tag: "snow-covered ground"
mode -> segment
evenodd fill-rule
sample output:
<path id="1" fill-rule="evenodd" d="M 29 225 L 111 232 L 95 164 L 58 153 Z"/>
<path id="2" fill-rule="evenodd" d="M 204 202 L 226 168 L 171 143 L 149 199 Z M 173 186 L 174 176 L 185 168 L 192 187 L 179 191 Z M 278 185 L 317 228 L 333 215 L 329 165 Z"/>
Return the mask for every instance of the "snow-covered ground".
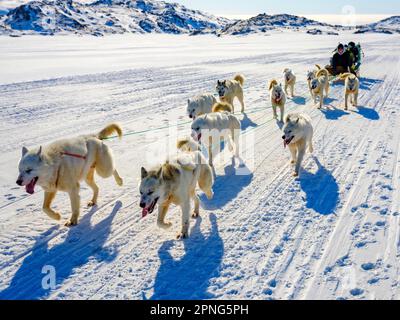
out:
<path id="1" fill-rule="evenodd" d="M 370 35 L 315 36 L 288 32 L 264 36 L 232 37 L 151 35 L 147 36 L 71 37 L 0 37 L 0 147 L 2 151 L 0 162 L 0 298 L 11 299 L 180 299 L 306 299 L 398 299 L 400 295 L 399 165 L 400 83 L 400 36 Z M 158 230 L 154 214 L 142 220 L 138 202 L 139 167 L 164 159 L 168 143 L 189 132 L 189 123 L 185 113 L 186 99 L 202 91 L 212 91 L 217 79 L 230 78 L 237 73 L 246 75 L 245 92 L 247 116 L 238 115 L 242 121 L 243 156 L 248 170 L 238 175 L 230 161 L 218 161 L 214 200 L 209 201 L 202 196 L 201 218 L 191 221 L 191 237 L 182 241 L 174 239 L 180 223 L 180 213 L 176 207 L 167 215 L 174 225 L 170 231 Z M 65 136 L 96 132 L 110 121 L 119 121 L 127 134 L 122 141 L 112 140 L 106 142 L 112 147 L 120 173 L 125 179 L 124 187 L 117 187 L 113 180 L 97 179 L 100 186 L 99 206 L 93 210 L 83 207 L 90 196 L 88 188 L 82 184 L 82 211 L 80 225 L 70 229 L 49 219 L 41 210 L 43 192 L 39 189 L 31 197 L 15 184 L 21 146 L 34 147 Z M 332 87 L 328 107 L 320 111 L 311 102 L 305 80 L 306 71 L 316 63 L 325 64 L 337 41 L 361 41 L 366 55 L 362 69 L 360 107 L 343 112 L 343 86 L 338 84 Z M 268 79 L 281 78 L 284 67 L 290 67 L 298 74 L 297 97 L 289 100 L 287 110 L 307 112 L 312 118 L 315 131 L 315 153 L 306 157 L 301 177 L 295 180 L 291 175 L 288 150 L 283 149 L 280 130 L 272 116 L 266 86 Z M 56 289 L 49 291 L 42 288 L 43 266 L 55 266 L 57 278 Z M 66 220 L 70 214 L 69 198 L 60 192 L 54 204 Z"/>

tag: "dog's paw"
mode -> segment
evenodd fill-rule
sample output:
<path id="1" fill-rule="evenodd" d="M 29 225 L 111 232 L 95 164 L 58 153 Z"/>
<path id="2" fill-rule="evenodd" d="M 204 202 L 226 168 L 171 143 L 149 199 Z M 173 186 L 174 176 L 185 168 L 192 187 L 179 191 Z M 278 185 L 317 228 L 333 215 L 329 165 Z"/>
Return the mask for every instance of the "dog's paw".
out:
<path id="1" fill-rule="evenodd" d="M 87 206 L 89 207 L 93 207 L 97 205 L 96 202 L 95 202 L 92 200 L 88 202 Z"/>
<path id="2" fill-rule="evenodd" d="M 291 159 L 290 164 L 295 164 L 296 160 L 292 160 Z"/>
<path id="3" fill-rule="evenodd" d="M 121 178 L 117 178 L 116 181 L 117 185 L 119 186 L 123 186 L 123 179 Z"/>
<path id="4" fill-rule="evenodd" d="M 177 239 L 180 240 L 188 238 L 188 232 L 181 232 L 177 234 Z"/>
<path id="5" fill-rule="evenodd" d="M 167 229 L 171 227 L 172 225 L 172 223 L 170 222 L 164 222 L 158 221 L 160 222 L 157 222 L 158 227 L 162 229 Z"/>
<path id="6" fill-rule="evenodd" d="M 297 172 L 293 172 L 292 176 L 294 177 L 298 177 L 299 175 L 299 173 Z"/>
<path id="7" fill-rule="evenodd" d="M 199 212 L 193 212 L 192 214 L 192 218 L 194 218 L 195 219 L 199 217 Z"/>
<path id="8" fill-rule="evenodd" d="M 76 226 L 77 225 L 77 221 L 72 219 L 71 219 L 65 223 L 65 226 L 68 227 Z"/>

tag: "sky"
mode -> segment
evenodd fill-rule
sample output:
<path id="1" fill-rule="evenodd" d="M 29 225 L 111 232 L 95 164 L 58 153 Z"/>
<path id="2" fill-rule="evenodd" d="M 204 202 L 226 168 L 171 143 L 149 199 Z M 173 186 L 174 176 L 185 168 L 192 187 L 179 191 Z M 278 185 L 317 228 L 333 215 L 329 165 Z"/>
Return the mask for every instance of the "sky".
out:
<path id="1" fill-rule="evenodd" d="M 400 15 L 400 0 L 294 0 L 286 0 L 282 1 L 272 0 L 165 0 L 168 2 L 176 2 L 184 5 L 189 8 L 202 10 L 216 15 L 234 19 L 247 18 L 254 16 L 260 13 L 276 14 L 277 13 L 286 13 L 300 15 L 323 22 L 347 25 L 373 22 L 394 15 Z M 28 0 L 0 0 L 0 7 L 12 8 L 22 3 L 28 2 Z M 76 0 L 83 2 L 91 2 L 94 0 Z"/>

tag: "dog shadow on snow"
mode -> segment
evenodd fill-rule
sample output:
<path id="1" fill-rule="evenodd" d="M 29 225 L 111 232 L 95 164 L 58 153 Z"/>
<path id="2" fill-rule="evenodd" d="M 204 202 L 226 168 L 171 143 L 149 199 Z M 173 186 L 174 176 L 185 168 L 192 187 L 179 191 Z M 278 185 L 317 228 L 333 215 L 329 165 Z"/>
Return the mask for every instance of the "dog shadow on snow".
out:
<path id="1" fill-rule="evenodd" d="M 160 265 L 155 279 L 154 290 L 151 300 L 176 300 L 197 299 L 199 300 L 215 298 L 207 290 L 209 286 L 209 280 L 213 277 L 217 277 L 219 272 L 219 267 L 222 261 L 224 250 L 223 240 L 220 237 L 216 218 L 215 214 L 210 214 L 209 217 L 211 225 L 211 229 L 208 237 L 201 233 L 200 228 L 202 217 L 197 218 L 195 224 L 192 229 L 189 238 L 183 241 L 184 249 L 184 255 L 178 259 L 174 259 L 171 252 L 174 246 L 175 241 L 170 240 L 163 243 L 158 251 L 158 255 L 160 259 Z"/>
<path id="2" fill-rule="evenodd" d="M 372 108 L 367 107 L 363 106 L 359 106 L 355 109 L 357 109 L 356 113 L 360 114 L 362 116 L 367 119 L 375 121 L 380 119 L 379 113 L 375 110 Z"/>
<path id="3" fill-rule="evenodd" d="M 240 168 L 235 168 L 235 163 L 232 159 L 232 163 L 224 168 L 224 175 L 220 175 L 216 176 L 213 187 L 214 195 L 213 199 L 209 200 L 203 193 L 200 197 L 202 206 L 205 210 L 214 210 L 222 207 L 226 204 L 237 197 L 237 196 L 244 188 L 250 184 L 253 178 L 253 174 L 244 163 Z"/>
<path id="4" fill-rule="evenodd" d="M 55 226 L 38 237 L 32 248 L 31 254 L 26 257 L 12 279 L 8 287 L 0 292 L 0 299 L 16 299 L 33 300 L 46 298 L 51 293 L 51 289 L 43 288 L 42 282 L 48 273 L 42 271 L 44 266 L 54 267 L 56 284 L 58 286 L 73 273 L 73 269 L 85 265 L 91 257 L 105 263 L 110 262 L 116 258 L 117 252 L 111 248 L 105 248 L 104 245 L 110 232 L 112 222 L 122 205 L 121 201 L 118 201 L 109 215 L 100 222 L 92 226 L 90 222 L 92 215 L 96 212 L 96 208 L 92 208 L 89 212 L 83 215 L 78 225 L 69 229 L 66 238 L 63 242 L 50 247 L 48 241 L 41 242 L 42 238 L 59 228 L 59 226 Z M 82 244 L 83 241 L 89 245 Z"/>
<path id="5" fill-rule="evenodd" d="M 305 200 L 307 208 L 313 209 L 320 214 L 325 215 L 329 215 L 334 213 L 339 200 L 339 187 L 336 180 L 329 170 L 326 169 L 315 156 L 313 158 L 317 165 L 317 172 L 313 173 L 303 170 L 300 175 L 299 180 L 301 189 L 305 192 L 306 198 Z"/>
<path id="6" fill-rule="evenodd" d="M 250 127 L 257 127 L 258 125 L 250 119 L 246 113 L 243 113 L 243 119 L 241 121 L 241 130 L 245 130 Z"/>

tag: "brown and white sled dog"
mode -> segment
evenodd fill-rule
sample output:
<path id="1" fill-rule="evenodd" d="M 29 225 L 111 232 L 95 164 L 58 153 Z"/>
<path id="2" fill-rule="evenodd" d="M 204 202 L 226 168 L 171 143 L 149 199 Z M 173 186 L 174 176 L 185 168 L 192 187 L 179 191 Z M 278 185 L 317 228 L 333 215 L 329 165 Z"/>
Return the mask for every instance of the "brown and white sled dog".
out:
<path id="1" fill-rule="evenodd" d="M 359 80 L 354 74 L 350 73 L 345 73 L 340 76 L 340 80 L 345 80 L 345 110 L 348 110 L 348 100 L 350 96 L 350 103 L 355 107 L 357 107 L 358 103 L 359 85 Z"/>
<path id="2" fill-rule="evenodd" d="M 284 90 L 287 96 L 288 94 L 289 96 L 288 89 L 289 87 L 291 92 L 291 97 L 294 97 L 294 89 L 296 81 L 296 77 L 292 71 L 291 69 L 285 68 L 283 72 L 284 74 Z"/>
<path id="3" fill-rule="evenodd" d="M 300 168 L 307 146 L 310 153 L 314 152 L 313 151 L 313 145 L 312 141 L 313 135 L 313 127 L 311 122 L 311 118 L 305 114 L 301 114 L 293 113 L 287 115 L 285 119 L 285 124 L 282 130 L 284 134 L 282 138 L 284 142 L 284 147 L 288 146 L 291 153 L 291 163 L 295 165 L 293 176 L 298 176 Z"/>
<path id="4" fill-rule="evenodd" d="M 277 107 L 281 108 L 280 109 L 280 121 L 283 122 L 284 118 L 285 107 L 286 99 L 286 94 L 285 94 L 281 84 L 277 84 L 279 83 L 275 80 L 272 80 L 269 84 L 269 86 L 270 98 L 273 111 L 273 115 L 274 119 L 278 119 L 277 111 Z"/>
<path id="5" fill-rule="evenodd" d="M 194 200 L 194 209 L 192 217 L 199 217 L 200 200 L 196 193 L 196 186 L 197 184 L 210 200 L 213 196 L 212 188 L 213 184 L 213 173 L 203 156 L 204 163 L 198 163 L 197 159 L 203 157 L 199 151 L 189 152 L 185 155 L 178 155 L 175 160 L 166 162 L 159 167 L 149 171 L 142 167 L 141 169 L 140 200 L 140 206 L 142 209 L 142 217 L 146 216 L 154 211 L 156 205 L 158 204 L 158 212 L 157 225 L 161 228 L 166 229 L 170 227 L 171 223 L 164 220 L 171 203 L 180 206 L 182 213 L 182 222 L 181 231 L 178 235 L 178 239 L 188 237 L 189 233 L 190 216 L 191 208 L 191 201 Z M 188 163 L 188 158 L 192 159 Z"/>
<path id="6" fill-rule="evenodd" d="M 319 69 L 320 71 L 321 67 L 318 65 L 314 65 L 317 67 L 317 70 L 309 70 L 307 73 L 307 82 L 310 94 L 313 99 L 313 92 L 312 94 L 311 84 L 312 80 L 316 78 L 316 75 Z"/>
<path id="7" fill-rule="evenodd" d="M 211 94 L 202 94 L 194 97 L 195 98 L 189 99 L 188 98 L 187 113 L 189 117 L 189 118 L 194 119 L 198 116 L 204 114 L 211 113 L 213 105 L 217 103 L 217 99 Z"/>
<path id="8" fill-rule="evenodd" d="M 234 106 L 233 102 L 235 97 L 238 98 L 241 105 L 241 112 L 244 113 L 245 104 L 244 103 L 244 98 L 243 87 L 245 79 L 243 75 L 236 75 L 233 80 L 227 80 L 217 81 L 216 90 L 219 96 L 221 102 L 225 102 L 229 103 L 232 107 L 234 113 Z"/>
<path id="9" fill-rule="evenodd" d="M 324 98 L 327 98 L 329 93 L 329 71 L 324 68 L 325 69 L 321 69 L 316 73 L 316 77 L 311 81 L 311 92 L 315 105 L 317 102 L 317 97 L 319 97 L 319 109 L 322 108 L 324 102 Z"/>
<path id="10" fill-rule="evenodd" d="M 60 220 L 61 216 L 51 208 L 51 204 L 58 191 L 63 191 L 68 193 L 71 201 L 72 215 L 70 219 L 65 225 L 72 226 L 77 224 L 80 212 L 80 181 L 84 179 L 85 181 L 93 191 L 93 196 L 88 205 L 93 206 L 97 204 L 98 195 L 99 189 L 94 180 L 94 172 L 103 178 L 107 178 L 113 175 L 117 184 L 121 186 L 123 182 L 115 167 L 111 149 L 101 141 L 116 132 L 121 139 L 122 131 L 119 125 L 114 123 L 107 126 L 97 134 L 80 136 L 78 137 L 56 141 L 42 148 L 41 146 L 35 150 L 29 150 L 23 146 L 22 151 L 22 157 L 19 164 L 19 175 L 16 183 L 21 186 L 25 186 L 27 193 L 34 194 L 36 184 L 40 186 L 44 189 L 44 194 L 43 211 L 50 217 L 56 220 Z"/>
<path id="11" fill-rule="evenodd" d="M 192 132 L 192 138 L 208 147 L 209 161 L 210 166 L 213 166 L 213 162 L 214 152 L 221 139 L 227 139 L 230 151 L 234 151 L 235 156 L 241 161 L 239 155 L 239 139 L 241 124 L 237 117 L 228 111 L 223 111 L 219 112 L 215 112 L 201 116 L 194 120 L 191 126 Z M 220 108 L 223 110 L 224 106 L 221 104 L 218 106 L 214 106 L 214 111 Z"/>

